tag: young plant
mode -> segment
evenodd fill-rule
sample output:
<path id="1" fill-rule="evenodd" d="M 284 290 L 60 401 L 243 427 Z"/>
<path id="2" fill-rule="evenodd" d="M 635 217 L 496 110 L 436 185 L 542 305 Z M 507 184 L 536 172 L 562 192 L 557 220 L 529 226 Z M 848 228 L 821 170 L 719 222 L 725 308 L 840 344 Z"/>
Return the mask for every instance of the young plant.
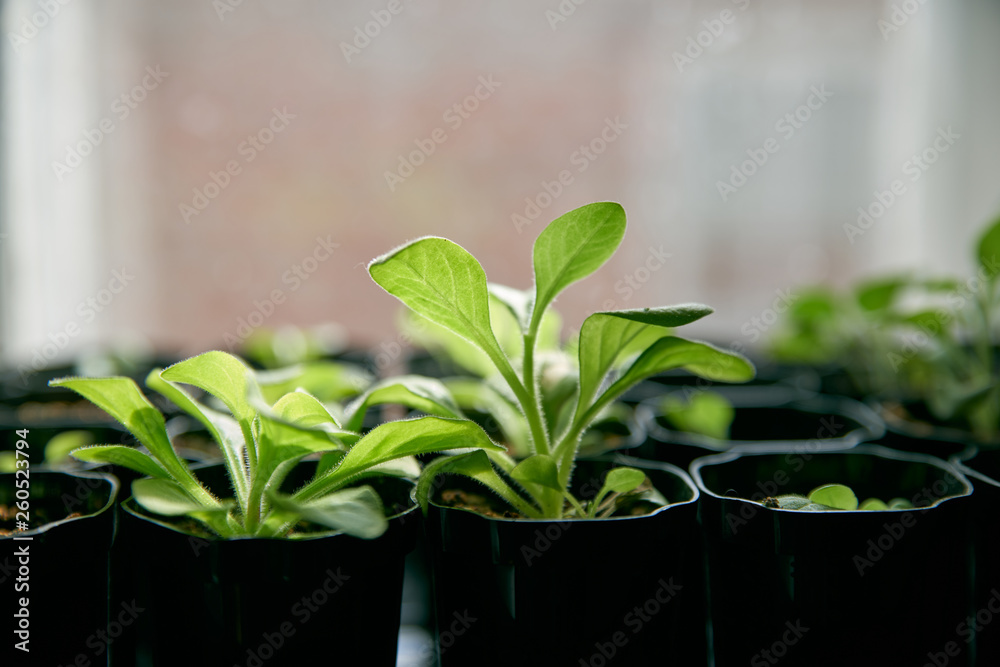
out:
<path id="1" fill-rule="evenodd" d="M 481 351 L 500 377 L 527 424 L 531 449 L 521 461 L 483 450 L 440 459 L 428 465 L 418 484 L 418 497 L 425 509 L 434 475 L 447 472 L 465 475 L 486 485 L 526 517 L 593 516 L 601 500 L 609 493 L 626 493 L 638 487 L 646 477 L 635 469 L 621 468 L 610 471 L 599 494 L 586 507 L 568 491 L 582 435 L 617 397 L 636 383 L 652 375 L 679 367 L 711 380 L 739 382 L 753 378 L 754 369 L 747 360 L 704 343 L 675 337 L 670 329 L 698 320 L 713 311 L 701 304 L 599 312 L 590 315 L 582 324 L 577 344 L 578 366 L 571 406 L 564 421 L 546 420 L 539 391 L 543 381 L 536 354 L 542 323 L 553 301 L 565 288 L 599 269 L 613 254 L 623 240 L 626 224 L 624 209 L 616 203 L 594 203 L 572 211 L 551 222 L 536 239 L 533 250 L 534 286 L 526 291 L 488 284 L 484 269 L 472 255 L 451 240 L 435 237 L 420 238 L 371 261 L 368 268 L 376 283 L 422 317 L 460 336 Z M 494 307 L 506 308 L 515 323 L 518 344 L 504 348 L 492 326 Z M 518 491 L 496 472 L 493 464 L 522 487 Z"/>
<path id="2" fill-rule="evenodd" d="M 796 494 L 788 494 L 775 497 L 768 497 L 762 503 L 765 507 L 802 511 L 850 511 L 855 510 L 872 511 L 906 509 L 913 509 L 913 505 L 908 501 L 902 498 L 893 498 L 887 503 L 877 498 L 869 498 L 860 503 L 852 489 L 844 485 L 838 484 L 827 484 L 816 488 L 807 496 Z"/>
<path id="3" fill-rule="evenodd" d="M 981 442 L 1000 443 L 1000 358 L 997 354 L 1000 302 L 1000 218 L 986 228 L 974 247 L 976 274 L 966 279 L 901 276 L 865 281 L 846 295 L 824 288 L 810 290 L 793 305 L 772 343 L 772 355 L 784 361 L 812 363 L 836 362 L 846 369 L 855 385 L 867 395 L 898 404 L 898 410 L 905 410 L 904 404 L 919 404 L 928 419 L 937 424 L 960 428 Z"/>
<path id="4" fill-rule="evenodd" d="M 296 525 L 303 521 L 364 538 L 379 537 L 388 525 L 381 499 L 371 486 L 356 486 L 357 481 L 376 476 L 416 477 L 420 471 L 414 456 L 456 448 L 498 449 L 478 426 L 467 421 L 430 416 L 414 420 L 384 423 L 363 436 L 345 428 L 315 397 L 303 391 L 291 391 L 272 402 L 264 399 L 256 374 L 236 357 L 214 350 L 151 373 L 145 383 L 206 427 L 222 452 L 233 496 L 221 499 L 204 486 L 175 451 L 166 432 L 163 415 L 150 403 L 133 380 L 126 378 L 63 378 L 49 384 L 74 390 L 122 423 L 146 450 L 120 445 L 100 445 L 75 449 L 71 454 L 79 460 L 121 465 L 147 476 L 132 483 L 134 500 L 147 511 L 164 516 L 188 516 L 219 537 L 298 537 Z M 311 480 L 292 494 L 282 492 L 282 483 L 305 456 L 322 454 Z M 217 411 L 197 401 L 182 385 L 197 387 L 222 402 L 229 414 Z"/>

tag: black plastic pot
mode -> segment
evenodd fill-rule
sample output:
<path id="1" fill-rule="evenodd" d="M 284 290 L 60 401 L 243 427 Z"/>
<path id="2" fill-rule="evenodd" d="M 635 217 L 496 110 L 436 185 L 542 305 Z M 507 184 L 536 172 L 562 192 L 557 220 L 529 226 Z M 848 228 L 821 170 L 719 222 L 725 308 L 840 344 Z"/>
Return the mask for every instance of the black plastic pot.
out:
<path id="1" fill-rule="evenodd" d="M 820 453 L 790 447 L 776 448 L 770 453 L 741 449 L 696 460 L 690 470 L 701 491 L 699 510 L 705 543 L 716 666 L 773 664 L 866 666 L 946 664 L 952 667 L 971 664 L 973 648 L 957 628 L 971 610 L 970 559 L 967 518 L 971 507 L 971 485 L 953 466 L 931 457 L 897 452 L 880 446 L 864 445 L 843 453 Z M 809 512 L 771 509 L 750 500 L 792 492 L 805 493 L 826 482 L 850 485 L 861 500 L 868 497 L 926 499 L 931 505 L 913 510 Z"/>
<path id="2" fill-rule="evenodd" d="M 881 444 L 903 451 L 926 454 L 947 460 L 953 457 L 967 458 L 972 455 L 975 448 L 984 443 L 977 442 L 970 432 L 956 428 L 932 423 L 930 414 L 922 414 L 924 421 L 901 417 L 896 410 L 890 410 L 882 403 L 873 403 L 873 408 L 880 414 L 886 428 Z M 912 402 L 906 406 L 910 414 L 921 413 Z"/>
<path id="3" fill-rule="evenodd" d="M 978 665 L 1000 665 L 1000 532 L 997 520 L 997 509 L 1000 505 L 1000 450 L 971 450 L 964 453 L 965 459 L 955 457 L 952 461 L 960 471 L 968 477 L 974 485 L 971 539 L 975 553 L 974 610 L 978 618 L 971 625 L 976 634 Z"/>
<path id="4" fill-rule="evenodd" d="M 864 404 L 842 397 L 818 395 L 805 396 L 784 386 L 746 387 L 715 387 L 715 392 L 724 396 L 734 405 L 735 413 L 728 440 L 721 440 L 707 436 L 675 430 L 660 414 L 659 403 L 662 398 L 648 400 L 637 406 L 637 418 L 646 425 L 647 438 L 643 445 L 630 453 L 636 457 L 669 462 L 686 468 L 695 458 L 728 450 L 735 446 L 769 443 L 795 447 L 830 450 L 844 449 L 882 436 L 884 428 L 878 416 Z"/>
<path id="5" fill-rule="evenodd" d="M 396 658 L 404 560 L 418 534 L 419 513 L 411 497 L 413 483 L 393 478 L 379 478 L 367 481 L 379 491 L 387 507 L 400 508 L 385 535 L 370 541 L 331 532 L 305 539 L 204 539 L 180 530 L 176 525 L 144 513 L 131 498 L 123 504 L 121 535 L 123 550 L 116 562 L 114 598 L 123 603 L 132 600 L 143 610 L 114 655 L 113 665 L 168 666 L 191 664 L 251 667 L 314 664 L 319 657 L 343 665 L 394 666 Z M 224 493 L 228 484 L 221 465 L 195 471 L 208 488 Z M 297 488 L 308 478 L 307 466 L 300 466 L 287 482 L 286 489 Z"/>
<path id="6" fill-rule="evenodd" d="M 117 480 L 109 475 L 87 472 L 30 471 L 29 524 L 36 527 L 27 531 L 0 537 L 0 600 L 5 629 L 0 661 L 4 665 L 34 665 L 52 667 L 56 665 L 103 664 L 107 660 L 108 633 L 115 629 L 108 624 L 108 578 L 109 556 L 115 532 L 115 499 L 119 488 Z M 0 478 L 0 505 L 12 507 L 17 500 L 15 481 L 25 477 L 4 473 Z M 16 649 L 15 644 L 26 638 L 13 631 L 22 628 L 22 598 L 27 600 L 28 653 Z"/>
<path id="7" fill-rule="evenodd" d="M 433 572 L 438 664 L 446 666 L 577 665 L 704 665 L 706 648 L 702 570 L 695 518 L 696 490 L 685 472 L 673 466 L 618 457 L 615 461 L 644 468 L 654 484 L 673 504 L 647 515 L 593 520 L 552 521 L 492 518 L 464 509 L 450 508 L 432 503 L 426 522 Z M 579 497 L 592 496 L 598 489 L 612 458 L 579 462 L 573 478 Z M 439 491 L 458 488 L 483 494 L 484 490 L 464 478 L 442 475 L 434 481 Z"/>

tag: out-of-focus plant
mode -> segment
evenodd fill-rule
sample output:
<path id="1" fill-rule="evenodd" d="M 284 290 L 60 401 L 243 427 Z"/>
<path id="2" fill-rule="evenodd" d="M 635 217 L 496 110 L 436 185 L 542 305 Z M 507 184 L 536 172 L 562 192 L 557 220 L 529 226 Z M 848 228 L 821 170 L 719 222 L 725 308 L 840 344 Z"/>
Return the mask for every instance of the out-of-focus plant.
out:
<path id="1" fill-rule="evenodd" d="M 909 274 L 864 282 L 844 293 L 827 288 L 806 289 L 791 307 L 769 346 L 773 356 L 783 361 L 816 364 L 836 364 L 844 368 L 860 391 L 878 400 L 895 402 L 900 410 L 908 404 L 920 407 L 934 423 L 963 429 L 982 442 L 1000 439 L 1000 359 L 997 351 L 1000 303 L 1000 218 L 987 227 L 974 246 L 975 272 L 968 278 L 925 278 Z"/>

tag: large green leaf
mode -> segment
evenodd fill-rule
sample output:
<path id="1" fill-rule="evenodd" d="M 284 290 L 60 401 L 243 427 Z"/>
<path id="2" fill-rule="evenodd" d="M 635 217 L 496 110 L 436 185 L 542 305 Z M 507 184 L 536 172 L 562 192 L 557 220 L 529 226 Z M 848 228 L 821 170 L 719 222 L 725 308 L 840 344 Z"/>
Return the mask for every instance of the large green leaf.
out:
<path id="1" fill-rule="evenodd" d="M 166 431 L 163 416 L 147 399 L 133 380 L 123 377 L 106 378 L 65 378 L 50 381 L 49 385 L 63 387 L 73 390 L 99 407 L 125 426 L 152 454 L 175 479 L 186 478 L 193 483 L 193 478 L 185 465 L 177 456 L 172 447 Z"/>
<path id="2" fill-rule="evenodd" d="M 526 517 L 539 518 L 542 514 L 515 491 L 497 474 L 484 450 L 479 450 L 465 454 L 441 457 L 426 466 L 417 486 L 417 499 L 426 514 L 431 494 L 434 490 L 437 476 L 446 473 L 458 474 L 479 482 L 495 493 Z"/>
<path id="3" fill-rule="evenodd" d="M 977 245 L 977 258 L 980 265 L 991 282 L 996 281 L 1000 275 L 1000 217 L 999 217 L 989 225 L 980 238 Z"/>
<path id="4" fill-rule="evenodd" d="M 377 284 L 417 313 L 467 339 L 488 354 L 496 362 L 503 354 L 491 328 L 488 287 L 485 273 L 478 261 L 462 247 L 446 239 L 426 236 L 373 260 L 368 267 L 370 275 Z"/>
<path id="5" fill-rule="evenodd" d="M 578 414 L 586 410 L 606 375 L 632 348 L 634 342 L 653 333 L 658 338 L 667 334 L 669 329 L 693 322 L 713 312 L 710 307 L 699 304 L 683 304 L 677 306 L 603 312 L 594 313 L 585 320 L 581 328 L 579 342 L 580 392 L 578 402 Z"/>
<path id="6" fill-rule="evenodd" d="M 398 404 L 433 415 L 456 418 L 462 418 L 461 410 L 444 384 L 436 379 L 412 375 L 404 375 L 390 378 L 374 385 L 347 408 L 347 428 L 354 431 L 360 431 L 367 409 L 372 406 L 383 404 Z"/>
<path id="7" fill-rule="evenodd" d="M 361 438 L 329 473 L 311 482 L 294 496 L 298 502 L 310 500 L 342 486 L 368 469 L 385 462 L 399 458 L 456 449 L 477 448 L 502 451 L 501 447 L 493 443 L 482 429 L 473 422 L 435 417 L 423 417 L 418 419 L 389 422 L 377 427 Z"/>
<path id="8" fill-rule="evenodd" d="M 174 516 L 185 515 L 193 512 L 212 508 L 206 506 L 193 498 L 179 485 L 175 481 L 160 479 L 139 479 L 132 482 L 132 492 L 136 502 L 145 509 L 151 512 L 166 516 Z"/>
<path id="9" fill-rule="evenodd" d="M 380 496 L 371 486 L 362 486 L 338 491 L 308 502 L 300 503 L 289 497 L 273 494 L 270 499 L 279 510 L 295 514 L 308 521 L 364 539 L 373 539 L 382 535 L 388 527 L 388 523 Z"/>
<path id="10" fill-rule="evenodd" d="M 722 350 L 706 343 L 671 336 L 659 339 L 639 355 L 626 372 L 599 397 L 598 402 L 604 403 L 613 399 L 638 382 L 652 375 L 677 368 L 682 368 L 696 375 L 709 380 L 727 382 L 744 382 L 753 378 L 756 370 L 749 361 L 740 355 Z"/>
<path id="11" fill-rule="evenodd" d="M 242 509 L 245 510 L 248 487 L 244 462 L 245 443 L 243 433 L 236 421 L 230 416 L 211 409 L 194 400 L 182 386 L 164 379 L 160 374 L 161 370 L 157 369 L 150 372 L 146 379 L 147 386 L 163 395 L 187 414 L 194 418 L 206 428 L 223 453 L 231 484 Z"/>
<path id="12" fill-rule="evenodd" d="M 220 351 L 210 351 L 177 363 L 161 371 L 161 377 L 167 381 L 185 383 L 202 389 L 222 401 L 245 430 L 255 417 L 255 411 L 248 401 L 248 384 L 252 382 L 250 375 L 251 371 L 245 364 L 234 356 Z"/>
<path id="13" fill-rule="evenodd" d="M 626 225 L 626 215 L 620 204 L 609 202 L 599 202 L 586 205 L 571 211 L 551 222 L 536 239 L 533 249 L 533 265 L 535 277 L 535 296 L 531 321 L 538 322 L 547 308 L 559 293 L 571 284 L 591 274 L 603 265 L 616 251 L 624 236 Z"/>
<path id="14" fill-rule="evenodd" d="M 134 448 L 120 445 L 99 445 L 76 449 L 70 454 L 81 461 L 101 463 L 123 466 L 146 476 L 164 479 L 169 479 L 168 473 L 154 460 L 146 454 Z"/>

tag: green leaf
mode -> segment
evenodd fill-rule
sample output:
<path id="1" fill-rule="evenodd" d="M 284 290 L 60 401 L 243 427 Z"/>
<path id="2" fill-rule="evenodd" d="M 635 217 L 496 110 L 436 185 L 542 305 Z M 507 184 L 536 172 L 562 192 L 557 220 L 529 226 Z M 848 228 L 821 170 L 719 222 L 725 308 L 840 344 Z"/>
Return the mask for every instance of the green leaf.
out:
<path id="1" fill-rule="evenodd" d="M 413 419 L 385 423 L 375 428 L 358 441 L 329 473 L 311 482 L 294 496 L 298 502 L 302 502 L 322 495 L 349 482 L 354 477 L 379 464 L 399 458 L 456 449 L 477 448 L 504 451 L 501 447 L 493 443 L 482 429 L 471 421 L 433 417 Z"/>
<path id="2" fill-rule="evenodd" d="M 284 395 L 271 409 L 262 404 L 260 397 L 251 397 L 251 403 L 260 406 L 261 434 L 258 445 L 258 467 L 251 494 L 260 494 L 267 488 L 277 488 L 283 478 L 290 470 L 290 463 L 309 454 L 346 449 L 346 442 L 356 441 L 357 434 L 341 429 L 334 418 L 316 398 L 302 391 L 297 391 Z"/>
<path id="3" fill-rule="evenodd" d="M 645 473 L 637 469 L 625 467 L 611 469 L 607 474 L 601 488 L 591 503 L 591 517 L 608 493 L 627 493 L 639 487 L 646 479 Z"/>
<path id="4" fill-rule="evenodd" d="M 531 518 L 540 518 L 540 512 L 516 492 L 497 474 L 484 450 L 477 450 L 466 454 L 441 457 L 426 466 L 417 486 L 416 496 L 425 514 L 426 513 L 436 477 L 441 474 L 449 473 L 461 475 L 481 483 L 525 516 Z"/>
<path id="5" fill-rule="evenodd" d="M 191 497 L 180 485 L 173 481 L 165 479 L 139 479 L 132 482 L 132 493 L 137 503 L 148 511 L 165 516 L 173 516 L 186 515 L 197 511 L 215 509 L 210 506 L 206 506 Z"/>
<path id="6" fill-rule="evenodd" d="M 362 486 L 338 491 L 308 502 L 300 503 L 289 497 L 270 493 L 271 500 L 279 510 L 295 514 L 308 521 L 363 539 L 373 539 L 382 535 L 388 529 L 388 523 L 380 496 L 371 486 Z"/>
<path id="7" fill-rule="evenodd" d="M 858 509 L 876 511 L 889 509 L 888 505 L 878 498 L 868 498 L 859 505 Z"/>
<path id="8" fill-rule="evenodd" d="M 727 440 L 735 413 L 732 403 L 719 393 L 708 391 L 700 391 L 693 394 L 686 400 L 674 394 L 665 396 L 662 403 L 663 416 L 677 429 L 685 432 L 703 435 L 720 440 Z"/>
<path id="9" fill-rule="evenodd" d="M 67 462 L 73 450 L 85 447 L 93 444 L 94 437 L 90 432 L 82 430 L 71 430 L 58 433 L 47 442 L 44 449 L 44 459 L 47 465 L 60 465 Z"/>
<path id="10" fill-rule="evenodd" d="M 809 495 L 809 500 L 814 503 L 820 504 L 834 509 L 845 510 L 856 510 L 858 507 L 858 500 L 853 492 L 849 487 L 839 484 L 828 484 L 813 490 Z"/>
<path id="11" fill-rule="evenodd" d="M 897 497 L 891 499 L 888 503 L 888 508 L 893 510 L 900 509 L 913 509 L 913 504 L 906 499 Z"/>
<path id="12" fill-rule="evenodd" d="M 514 467 L 510 474 L 513 479 L 523 484 L 530 484 L 562 492 L 563 488 L 559 481 L 556 461 L 549 455 L 536 454 L 527 458 Z"/>
<path id="13" fill-rule="evenodd" d="M 255 417 L 255 411 L 248 401 L 248 385 L 253 382 L 250 369 L 241 361 L 232 355 L 219 351 L 210 351 L 177 363 L 161 371 L 160 375 L 164 380 L 188 384 L 199 388 L 214 396 L 224 403 L 231 413 L 244 428 L 244 432 L 249 432 L 249 425 Z"/>
<path id="14" fill-rule="evenodd" d="M 791 510 L 800 510 L 811 504 L 810 500 L 803 496 L 795 494 L 788 494 L 786 495 L 779 496 L 775 499 L 777 502 L 777 508 Z"/>
<path id="15" fill-rule="evenodd" d="M 119 445 L 99 445 L 76 449 L 71 452 L 71 456 L 83 461 L 123 466 L 146 476 L 163 479 L 170 479 L 166 470 L 148 455 L 131 447 Z"/>
<path id="16" fill-rule="evenodd" d="M 535 278 L 535 297 L 531 320 L 537 323 L 546 309 L 559 293 L 571 284 L 595 272 L 614 254 L 623 239 L 626 227 L 625 211 L 620 204 L 609 202 L 600 202 L 586 205 L 571 211 L 551 222 L 536 239 L 533 249 L 533 263 Z"/>
<path id="17" fill-rule="evenodd" d="M 578 349 L 580 373 L 580 392 L 578 402 L 578 412 L 586 410 L 607 373 L 630 351 L 634 342 L 652 334 L 658 338 L 669 334 L 669 329 L 693 322 L 711 313 L 713 309 L 700 304 L 685 304 L 676 306 L 592 313 L 584 322 L 581 328 Z"/>
<path id="18" fill-rule="evenodd" d="M 722 350 L 706 343 L 671 336 L 659 339 L 644 351 L 639 356 L 622 376 L 600 396 L 598 403 L 602 403 L 616 397 L 635 384 L 648 377 L 671 369 L 682 368 L 696 375 L 713 381 L 734 382 L 744 382 L 753 378 L 756 371 L 750 362 L 740 355 Z"/>
<path id="19" fill-rule="evenodd" d="M 161 376 L 161 369 L 155 369 L 146 376 L 146 385 L 171 401 L 179 408 L 203 425 L 218 445 L 224 457 L 231 484 L 244 512 L 248 485 L 244 463 L 245 442 L 243 432 L 237 422 L 230 416 L 208 408 L 192 398 L 185 389 L 178 384 L 168 381 Z"/>
<path id="20" fill-rule="evenodd" d="M 1000 218 L 998 218 L 989 225 L 980 238 L 977 245 L 977 256 L 978 262 L 988 278 L 992 282 L 996 281 L 1000 270 Z"/>
<path id="21" fill-rule="evenodd" d="M 372 406 L 383 404 L 398 404 L 433 415 L 456 418 L 462 418 L 461 411 L 445 385 L 440 380 L 412 375 L 405 375 L 387 379 L 374 385 L 346 409 L 347 417 L 347 429 L 360 432 L 367 409 Z"/>
<path id="22" fill-rule="evenodd" d="M 316 361 L 275 370 L 259 371 L 255 374 L 260 390 L 266 401 L 273 403 L 286 394 L 301 388 L 324 402 L 338 402 L 357 395 L 370 385 L 373 380 L 372 375 L 362 368 L 348 363 L 329 361 Z"/>
<path id="23" fill-rule="evenodd" d="M 615 468 L 608 472 L 602 487 L 602 492 L 626 493 L 635 489 L 645 480 L 645 473 L 637 469 L 625 467 Z"/>
<path id="24" fill-rule="evenodd" d="M 884 310 L 893 304 L 896 297 L 908 283 L 908 279 L 897 277 L 885 279 L 880 279 L 861 284 L 856 291 L 856 297 L 860 306 L 867 311 L 877 311 Z"/>
<path id="25" fill-rule="evenodd" d="M 106 378 L 66 378 L 50 381 L 48 385 L 63 387 L 73 390 L 99 407 L 125 426 L 152 454 L 175 479 L 186 478 L 192 483 L 196 483 L 184 463 L 180 461 L 173 449 L 166 431 L 163 416 L 146 398 L 132 379 L 121 377 Z"/>
<path id="26" fill-rule="evenodd" d="M 468 340 L 484 351 L 496 363 L 503 355 L 491 328 L 488 287 L 485 273 L 476 259 L 460 246 L 446 239 L 426 236 L 373 260 L 368 267 L 369 272 L 375 282 L 418 314 Z"/>

